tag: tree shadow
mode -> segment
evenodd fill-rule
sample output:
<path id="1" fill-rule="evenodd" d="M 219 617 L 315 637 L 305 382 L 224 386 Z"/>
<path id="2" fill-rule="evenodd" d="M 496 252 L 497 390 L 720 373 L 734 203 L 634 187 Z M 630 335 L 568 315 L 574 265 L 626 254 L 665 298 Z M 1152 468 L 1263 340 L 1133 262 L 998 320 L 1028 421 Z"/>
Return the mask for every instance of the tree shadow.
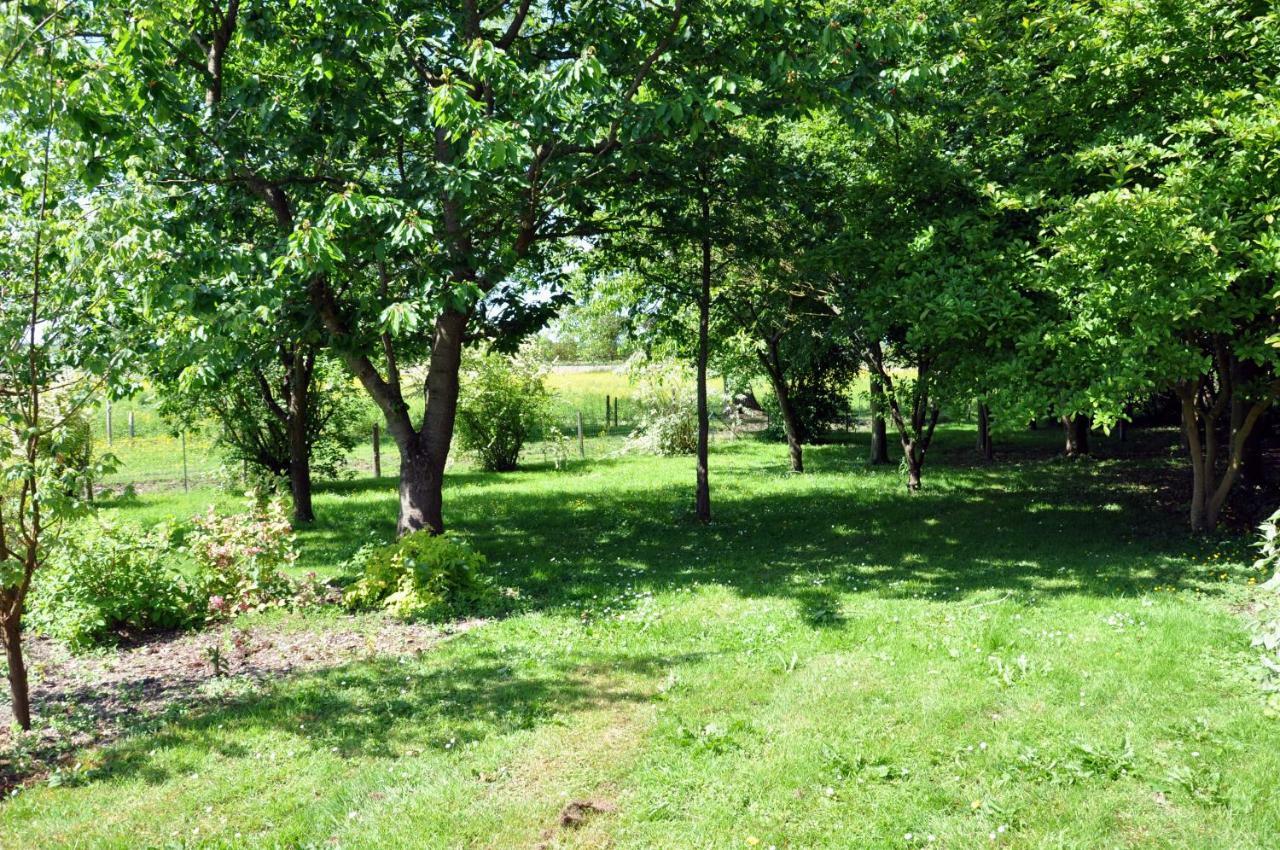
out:
<path id="1" fill-rule="evenodd" d="M 611 655 L 582 666 L 562 660 L 529 665 L 509 651 L 482 650 L 427 656 L 424 663 L 405 664 L 395 659 L 379 659 L 290 675 L 257 692 L 223 700 L 220 704 L 176 718 L 153 733 L 129 738 L 109 748 L 93 776 L 100 781 L 133 776 L 153 785 L 175 778 L 158 754 L 180 747 L 186 760 L 214 755 L 233 757 L 249 755 L 244 745 L 228 739 L 227 728 L 239 739 L 265 734 L 275 741 L 347 757 L 393 758 L 428 748 L 444 752 L 491 737 L 536 728 L 568 713 L 623 704 L 638 704 L 652 699 L 653 693 L 634 682 L 653 679 L 672 667 L 700 659 L 702 654 L 644 655 Z"/>
<path id="2" fill-rule="evenodd" d="M 572 614 L 575 619 L 632 606 L 649 594 L 715 584 L 749 598 L 778 598 L 794 604 L 801 621 L 813 629 L 846 629 L 842 606 L 849 594 L 950 600 L 997 592 L 1026 603 L 1057 595 L 1117 596 L 1191 580 L 1188 537 L 1166 498 L 1179 473 L 1154 449 L 1139 475 L 1129 461 L 1058 462 L 1046 450 L 1053 433 L 1007 450 L 1026 454 L 997 465 L 981 463 L 964 433 L 944 434 L 927 467 L 924 492 L 908 495 L 895 468 L 866 468 L 864 443 L 808 447 L 806 475 L 789 474 L 784 448 L 765 456 L 755 444 L 722 443 L 712 458 L 714 523 L 703 527 L 686 519 L 694 475 L 673 475 L 671 464 L 639 464 L 623 459 L 595 460 L 551 478 L 545 473 L 466 473 L 449 478 L 447 499 L 452 527 L 471 538 L 489 560 L 497 583 L 517 590 L 522 610 Z M 695 657 L 596 653 L 591 667 L 539 655 L 535 664 L 512 647 L 496 649 L 467 635 L 465 651 L 442 650 L 408 666 L 390 658 L 294 675 L 265 690 L 174 720 L 158 732 L 120 743 L 107 752 L 101 776 L 137 776 L 154 783 L 172 778 L 155 752 L 172 746 L 207 754 L 232 752 L 222 726 L 245 732 L 259 731 L 346 756 L 394 757 L 418 746 L 441 748 L 538 726 L 566 713 L 654 698 L 640 682 Z M 395 506 L 394 488 L 387 479 L 330 485 L 332 493 L 369 494 L 307 532 L 310 546 L 358 547 L 364 538 L 388 539 Z"/>

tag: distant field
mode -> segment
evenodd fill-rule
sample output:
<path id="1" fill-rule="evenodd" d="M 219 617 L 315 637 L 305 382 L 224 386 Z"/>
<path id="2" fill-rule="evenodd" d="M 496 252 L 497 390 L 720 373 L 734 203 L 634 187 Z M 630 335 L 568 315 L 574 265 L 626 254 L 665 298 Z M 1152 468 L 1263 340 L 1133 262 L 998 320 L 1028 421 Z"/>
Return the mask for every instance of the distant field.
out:
<path id="1" fill-rule="evenodd" d="M 100 454 L 110 453 L 118 460 L 117 469 L 98 484 L 116 489 L 130 484 L 139 490 L 178 489 L 211 485 L 234 471 L 223 471 L 223 462 L 214 445 L 215 427 L 211 422 L 186 433 L 185 467 L 182 435 L 158 412 L 156 400 L 147 394 L 111 404 L 111 438 L 108 442 L 105 404 L 93 412 L 95 451 Z M 552 393 L 551 422 L 571 439 L 573 453 L 577 456 L 577 416 L 581 413 L 587 457 L 599 457 L 619 450 L 635 423 L 634 387 L 622 366 L 573 366 L 554 369 L 545 380 Z M 372 426 L 383 422 L 380 412 L 366 398 L 360 438 L 349 456 L 349 470 L 354 477 L 373 474 Z M 394 475 L 400 459 L 394 443 L 384 435 L 380 441 L 382 474 Z M 555 453 L 540 435 L 528 447 L 524 456 L 531 462 L 551 462 Z M 423 404 L 420 389 L 405 392 L 413 415 L 420 416 Z M 718 414 L 722 403 L 721 381 L 713 378 L 711 385 L 713 415 Z M 606 426 L 605 400 L 618 401 L 618 425 Z M 456 453 L 451 462 L 465 466 L 469 461 Z"/>

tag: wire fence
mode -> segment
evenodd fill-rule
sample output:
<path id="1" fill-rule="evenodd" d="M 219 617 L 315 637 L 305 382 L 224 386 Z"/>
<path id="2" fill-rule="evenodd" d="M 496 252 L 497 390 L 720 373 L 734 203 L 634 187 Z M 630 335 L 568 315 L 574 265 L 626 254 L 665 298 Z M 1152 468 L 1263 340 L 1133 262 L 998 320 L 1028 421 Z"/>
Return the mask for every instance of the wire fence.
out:
<path id="1" fill-rule="evenodd" d="M 113 457 L 114 469 L 94 484 L 98 491 L 131 491 L 184 490 L 236 484 L 244 480 L 244 466 L 227 460 L 227 454 L 218 446 L 216 424 L 180 430 L 164 418 L 150 399 L 142 398 L 102 403 L 94 412 L 91 424 L 95 455 Z M 638 418 L 639 406 L 633 397 L 615 392 L 574 391 L 573 387 L 553 392 L 547 426 L 534 430 L 522 453 L 522 463 L 552 465 L 576 460 L 605 457 L 623 451 Z M 397 476 L 400 459 L 398 448 L 376 416 L 368 415 L 341 471 L 344 478 Z M 456 446 L 450 463 L 466 465 L 470 461 Z M 724 431 L 729 427 L 719 415 L 713 417 L 713 430 Z M 711 407 L 719 414 L 719 399 Z"/>

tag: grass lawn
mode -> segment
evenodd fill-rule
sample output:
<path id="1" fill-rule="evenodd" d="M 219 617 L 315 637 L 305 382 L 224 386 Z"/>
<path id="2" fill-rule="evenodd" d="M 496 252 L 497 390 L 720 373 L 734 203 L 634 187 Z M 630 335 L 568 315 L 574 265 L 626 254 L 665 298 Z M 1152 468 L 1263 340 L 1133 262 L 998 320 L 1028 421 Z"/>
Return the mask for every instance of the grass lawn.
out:
<path id="1" fill-rule="evenodd" d="M 618 456 L 497 476 L 460 469 L 448 481 L 446 517 L 488 555 L 497 581 L 519 591 L 516 614 L 471 630 L 409 661 L 390 659 L 288 678 L 86 757 L 81 785 L 29 788 L 0 806 L 2 848 L 456 848 L 612 847 L 801 848 L 1274 848 L 1280 831 L 1280 722 L 1263 714 L 1246 625 L 1233 609 L 1247 592 L 1247 540 L 1189 542 L 1177 500 L 1183 495 L 1161 434 L 1122 447 L 1099 439 L 1102 459 L 1074 464 L 1046 459 L 1058 433 L 1022 434 L 993 467 L 974 463 L 971 430 L 946 429 L 925 468 L 925 492 L 910 498 L 897 471 L 864 468 L 865 445 L 810 447 L 804 476 L 786 474 L 785 447 L 747 441 L 718 443 L 712 458 L 714 525 L 691 524 L 692 460 Z M 320 524 L 302 534 L 303 568 L 335 574 L 361 541 L 388 536 L 395 511 L 394 481 L 333 484 L 316 499 Z M 115 511 L 145 521 L 192 514 L 212 495 L 142 494 Z"/>

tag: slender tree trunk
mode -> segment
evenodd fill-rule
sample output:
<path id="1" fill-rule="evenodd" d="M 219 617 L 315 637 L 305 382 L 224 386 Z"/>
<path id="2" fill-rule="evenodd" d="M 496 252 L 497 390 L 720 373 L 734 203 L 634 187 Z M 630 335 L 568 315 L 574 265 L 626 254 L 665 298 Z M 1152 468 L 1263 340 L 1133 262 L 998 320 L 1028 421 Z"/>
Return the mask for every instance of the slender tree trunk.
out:
<path id="1" fill-rule="evenodd" d="M 990 414 L 988 406 L 981 402 L 978 406 L 978 424 L 977 449 L 984 460 L 991 461 L 994 456 L 993 445 L 991 440 L 990 425 Z"/>
<path id="2" fill-rule="evenodd" d="M 697 476 L 695 502 L 695 516 L 699 522 L 708 523 L 711 519 L 711 508 L 709 482 L 709 415 L 707 393 L 707 371 L 709 355 L 709 321 L 712 267 L 712 249 L 710 235 L 706 228 L 709 224 L 709 203 L 704 196 L 702 203 L 704 231 L 701 245 L 702 253 L 699 302 L 699 328 L 697 362 L 697 406 L 698 426 L 697 449 Z"/>
<path id="3" fill-rule="evenodd" d="M 1067 456 L 1077 456 L 1088 455 L 1090 451 L 1089 443 L 1090 417 L 1083 415 L 1061 417 L 1065 434 L 1065 452 Z"/>
<path id="4" fill-rule="evenodd" d="M 922 457 L 918 454 L 914 445 L 905 447 L 904 456 L 906 460 L 908 469 L 908 489 L 911 494 L 917 493 L 921 489 Z"/>
<path id="5" fill-rule="evenodd" d="M 871 426 L 870 461 L 871 465 L 886 465 L 890 462 L 888 453 L 887 434 L 887 424 L 884 414 L 884 392 L 879 380 L 873 375 L 870 382 L 870 404 Z"/>
<path id="6" fill-rule="evenodd" d="M 314 362 L 313 357 L 298 351 L 293 355 L 288 374 L 288 390 L 286 428 L 288 441 L 290 486 L 293 503 L 293 523 L 306 524 L 314 522 L 315 518 L 312 501 L 312 486 L 310 460 L 309 427 L 310 421 L 310 386 Z"/>
<path id="7" fill-rule="evenodd" d="M 8 679 L 10 684 L 12 712 L 16 723 L 25 731 L 30 730 L 31 724 L 29 685 L 22 644 L 21 617 L 19 612 L 5 618 L 2 629 L 8 667 Z"/>
<path id="8" fill-rule="evenodd" d="M 1189 522 L 1192 532 L 1205 531 L 1206 517 L 1206 473 L 1200 437 L 1200 429 L 1193 391 L 1189 389 L 1180 389 L 1179 394 L 1181 403 L 1184 433 L 1192 469 L 1192 493 L 1189 509 Z"/>
<path id="9" fill-rule="evenodd" d="M 769 378 L 776 397 L 783 420 L 784 432 L 788 445 L 792 472 L 803 472 L 803 451 L 799 421 L 790 396 L 790 389 L 787 384 L 776 342 L 770 342 L 768 354 L 760 353 L 760 359 Z"/>

